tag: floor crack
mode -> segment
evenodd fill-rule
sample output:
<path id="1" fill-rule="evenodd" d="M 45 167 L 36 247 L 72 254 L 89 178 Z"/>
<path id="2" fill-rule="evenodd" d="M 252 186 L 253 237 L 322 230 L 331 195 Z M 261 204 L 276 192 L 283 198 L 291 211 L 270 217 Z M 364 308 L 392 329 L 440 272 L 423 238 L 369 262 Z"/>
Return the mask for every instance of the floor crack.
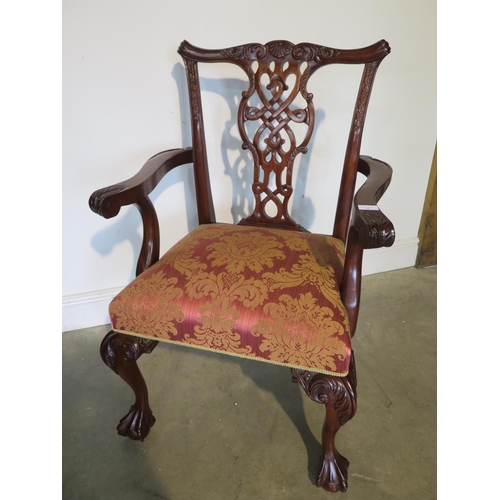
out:
<path id="1" fill-rule="evenodd" d="M 357 477 L 361 479 L 363 479 L 369 481 L 380 482 L 380 480 L 372 478 L 362 475 L 354 473 L 350 475 L 352 476 L 350 477 Z"/>
<path id="2" fill-rule="evenodd" d="M 372 378 L 381 391 L 384 395 L 388 401 L 389 403 L 385 406 L 389 409 L 392 404 L 392 402 L 385 392 L 375 379 L 372 376 Z"/>

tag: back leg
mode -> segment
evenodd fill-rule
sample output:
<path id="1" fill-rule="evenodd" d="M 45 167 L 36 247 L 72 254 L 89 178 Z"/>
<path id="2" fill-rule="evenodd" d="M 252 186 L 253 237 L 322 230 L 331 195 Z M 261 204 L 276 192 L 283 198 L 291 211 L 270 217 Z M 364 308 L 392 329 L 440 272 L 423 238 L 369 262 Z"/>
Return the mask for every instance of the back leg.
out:
<path id="1" fill-rule="evenodd" d="M 322 462 L 316 485 L 328 491 L 333 492 L 339 491 L 346 492 L 348 484 L 347 484 L 349 461 L 338 452 L 335 446 L 335 436 L 340 427 L 352 418 L 355 414 L 357 406 L 356 397 L 356 379 L 354 357 L 353 353 L 347 377 L 338 377 L 310 372 L 304 370 L 292 369 L 292 381 L 301 385 L 307 394 L 313 401 L 324 404 L 326 408 L 326 416 L 322 431 Z"/>
<path id="2" fill-rule="evenodd" d="M 117 427 L 118 434 L 136 440 L 144 441 L 156 419 L 153 415 L 149 404 L 147 386 L 136 362 L 143 353 L 151 353 L 159 341 L 145 339 L 110 331 L 102 341 L 100 351 L 103 362 L 122 378 L 133 389 L 136 399 L 128 414 L 121 419 Z"/>

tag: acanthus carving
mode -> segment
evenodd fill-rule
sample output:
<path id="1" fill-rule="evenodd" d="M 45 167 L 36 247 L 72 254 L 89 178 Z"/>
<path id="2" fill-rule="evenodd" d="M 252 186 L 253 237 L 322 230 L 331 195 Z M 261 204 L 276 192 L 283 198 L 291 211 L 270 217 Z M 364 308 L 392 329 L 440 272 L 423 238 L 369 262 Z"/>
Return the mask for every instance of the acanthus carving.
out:
<path id="1" fill-rule="evenodd" d="M 303 97 L 306 101 L 307 103 L 312 102 L 313 96 L 313 94 L 308 92 L 307 89 L 307 83 L 310 75 L 309 66 L 305 69 L 305 70 L 300 79 L 300 92 Z"/>
<path id="2" fill-rule="evenodd" d="M 119 184 L 107 187 L 94 192 L 89 199 L 89 205 L 92 211 L 107 218 L 116 216 L 120 212 L 121 204 L 116 200 L 111 197 L 125 190 L 125 186 Z"/>
<path id="3" fill-rule="evenodd" d="M 339 377 L 296 369 L 292 369 L 292 380 L 302 386 L 306 393 L 313 401 L 324 404 L 326 409 L 326 417 L 322 432 L 322 460 L 316 484 L 330 492 L 347 491 L 347 484 L 349 461 L 338 452 L 335 446 L 335 436 L 340 427 L 353 417 L 357 409 L 356 396 L 356 381 L 354 355 L 351 353 L 349 372 L 346 377 Z"/>
<path id="4" fill-rule="evenodd" d="M 198 101 L 198 87 L 199 85 L 198 80 L 197 67 L 197 63 L 189 59 L 185 59 L 185 64 L 187 77 L 187 81 L 189 92 L 189 96 L 191 107 L 191 112 L 193 121 L 199 122 L 200 112 L 200 104 Z"/>
<path id="5" fill-rule="evenodd" d="M 339 53 L 339 51 L 335 49 L 323 46 L 312 44 L 302 43 L 295 46 L 292 52 L 293 57 L 298 60 L 305 60 L 307 61 L 314 60 L 319 63 L 322 60 L 326 61 L 330 61 L 334 59 Z"/>
<path id="6" fill-rule="evenodd" d="M 357 222 L 356 226 L 358 230 L 360 242 L 363 248 L 367 249 L 384 247 L 388 247 L 393 244 L 395 237 L 395 232 L 392 224 L 382 212 L 378 211 L 361 211 L 359 214 L 359 218 L 361 222 Z"/>
<path id="7" fill-rule="evenodd" d="M 116 356 L 120 355 L 124 361 L 136 361 L 143 353 L 151 353 L 158 343 L 158 341 L 122 334 L 111 331 L 104 339 L 101 345 L 101 357 L 106 365 L 118 374 Z"/>
<path id="8" fill-rule="evenodd" d="M 355 114 L 354 122 L 354 126 L 357 130 L 362 127 L 364 122 L 369 98 L 376 71 L 381 61 L 376 61 L 366 65 L 361 85 L 360 94 L 358 98 Z"/>
<path id="9" fill-rule="evenodd" d="M 250 60 L 263 59 L 272 57 L 278 59 L 285 59 L 290 57 L 297 61 L 309 61 L 313 60 L 317 62 L 323 61 L 328 62 L 333 60 L 340 52 L 336 49 L 309 43 L 302 43 L 295 45 L 287 40 L 276 40 L 268 42 L 264 45 L 260 44 L 250 44 L 233 47 L 229 49 L 220 50 L 221 55 L 232 59 L 241 60 L 247 59 Z"/>
<path id="10" fill-rule="evenodd" d="M 136 360 L 144 353 L 150 353 L 157 345 L 159 341 L 135 337 L 111 331 L 104 338 L 101 345 L 101 357 L 106 365 L 121 377 L 133 389 L 135 396 L 135 401 L 127 414 L 120 421 L 117 427 L 118 434 L 134 440 L 144 441 L 156 420 L 149 405 L 147 386 L 137 365 Z"/>
<path id="11" fill-rule="evenodd" d="M 229 49 L 225 49 L 220 51 L 221 55 L 225 56 L 232 59 L 261 59 L 265 57 L 267 50 L 265 46 L 261 44 L 248 44 L 245 45 L 233 47 Z"/>
<path id="12" fill-rule="evenodd" d="M 357 407 L 356 396 L 356 377 L 354 359 L 353 353 L 351 358 L 349 374 L 344 377 L 338 377 L 296 369 L 292 369 L 292 381 L 300 385 L 304 390 L 310 399 L 318 403 L 325 404 L 332 403 L 341 426 L 351 419 L 356 412 Z"/>

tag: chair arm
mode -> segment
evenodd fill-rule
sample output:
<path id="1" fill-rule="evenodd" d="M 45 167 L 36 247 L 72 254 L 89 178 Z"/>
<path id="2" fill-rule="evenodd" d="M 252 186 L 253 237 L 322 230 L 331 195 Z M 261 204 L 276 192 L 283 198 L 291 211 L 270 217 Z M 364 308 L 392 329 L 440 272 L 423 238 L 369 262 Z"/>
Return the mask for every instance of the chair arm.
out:
<path id="1" fill-rule="evenodd" d="M 193 161 L 191 148 L 173 149 L 161 152 L 149 159 L 143 166 L 137 174 L 125 181 L 97 190 L 90 196 L 89 203 L 91 210 L 107 219 L 114 217 L 118 214 L 122 206 L 138 203 L 149 195 L 167 173 L 176 167 Z"/>
<path id="2" fill-rule="evenodd" d="M 382 212 L 378 207 L 377 203 L 386 190 L 390 183 L 392 174 L 392 168 L 386 163 L 367 156 L 360 156 L 358 164 L 358 171 L 368 178 L 355 195 L 354 201 L 353 225 L 359 235 L 359 243 L 363 249 L 370 249 L 382 247 L 390 247 L 394 243 L 395 237 L 395 232 L 393 224 Z"/>

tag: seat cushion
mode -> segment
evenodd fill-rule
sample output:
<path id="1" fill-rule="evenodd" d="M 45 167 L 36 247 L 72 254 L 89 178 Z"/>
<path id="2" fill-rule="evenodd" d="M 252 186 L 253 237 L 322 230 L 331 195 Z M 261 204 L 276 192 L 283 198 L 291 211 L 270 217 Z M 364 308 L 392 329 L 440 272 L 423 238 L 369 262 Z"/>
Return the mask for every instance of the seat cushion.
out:
<path id="1" fill-rule="evenodd" d="M 195 347 L 316 372 L 345 376 L 348 371 L 351 350 L 348 316 L 340 297 L 339 287 L 344 261 L 344 246 L 342 241 L 331 237 L 289 230 L 222 224 L 209 224 L 196 228 L 168 251 L 159 261 L 140 275 L 115 297 L 109 306 L 112 328 L 117 332 Z"/>

